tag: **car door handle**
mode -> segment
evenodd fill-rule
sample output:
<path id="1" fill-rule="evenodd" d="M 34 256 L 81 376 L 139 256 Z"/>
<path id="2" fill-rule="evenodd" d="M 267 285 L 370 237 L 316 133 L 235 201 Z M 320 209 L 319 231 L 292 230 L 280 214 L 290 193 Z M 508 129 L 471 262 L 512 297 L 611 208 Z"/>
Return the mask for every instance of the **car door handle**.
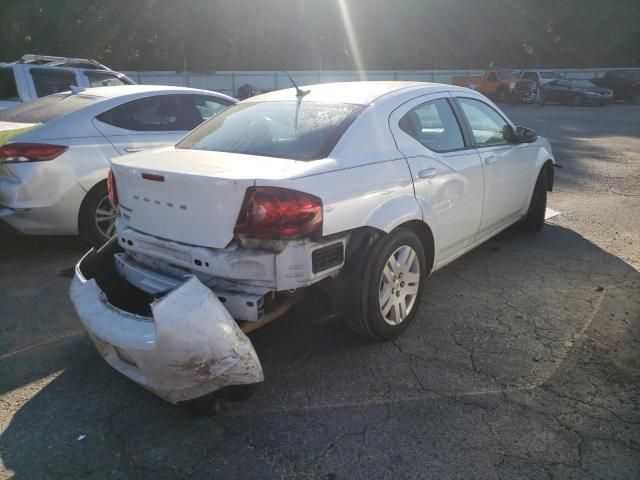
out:
<path id="1" fill-rule="evenodd" d="M 146 150 L 143 148 L 125 148 L 124 151 L 128 153 L 133 153 L 140 152 Z"/>
<path id="2" fill-rule="evenodd" d="M 426 169 L 420 170 L 417 175 L 419 179 L 424 179 L 433 177 L 437 175 L 439 171 L 435 168 L 428 168 Z"/>
<path id="3" fill-rule="evenodd" d="M 490 157 L 486 157 L 484 161 L 486 165 L 490 165 L 494 164 L 497 160 L 497 157 L 495 156 L 488 156 Z"/>

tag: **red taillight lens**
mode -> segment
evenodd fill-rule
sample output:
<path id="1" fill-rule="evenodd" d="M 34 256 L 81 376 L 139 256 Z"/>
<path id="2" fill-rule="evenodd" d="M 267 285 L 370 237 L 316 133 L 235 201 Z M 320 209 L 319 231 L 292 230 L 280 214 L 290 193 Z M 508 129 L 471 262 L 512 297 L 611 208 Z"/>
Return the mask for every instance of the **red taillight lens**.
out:
<path id="1" fill-rule="evenodd" d="M 322 202 L 319 198 L 312 195 L 288 189 L 273 187 L 249 187 L 246 192 L 244 201 L 233 233 L 256 238 L 281 239 L 289 239 L 305 237 L 315 233 L 321 233 L 323 216 Z"/>
<path id="2" fill-rule="evenodd" d="M 55 145 L 49 144 L 21 143 L 14 143 L 10 144 L 6 144 L 0 148 L 0 163 L 11 163 L 34 162 L 52 160 L 68 150 L 68 146 Z"/>
<path id="3" fill-rule="evenodd" d="M 112 169 L 108 171 L 107 184 L 109 198 L 113 206 L 116 207 L 118 204 L 118 197 L 116 184 Z"/>

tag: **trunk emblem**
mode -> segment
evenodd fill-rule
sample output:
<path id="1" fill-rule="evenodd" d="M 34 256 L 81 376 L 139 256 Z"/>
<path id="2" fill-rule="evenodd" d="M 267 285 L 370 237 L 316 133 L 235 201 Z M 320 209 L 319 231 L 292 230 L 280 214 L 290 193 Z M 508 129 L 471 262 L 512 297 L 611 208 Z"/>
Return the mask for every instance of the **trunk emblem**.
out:
<path id="1" fill-rule="evenodd" d="M 141 175 L 143 179 L 149 180 L 151 181 L 164 182 L 165 180 L 164 176 L 162 175 L 147 173 L 142 173 Z"/>

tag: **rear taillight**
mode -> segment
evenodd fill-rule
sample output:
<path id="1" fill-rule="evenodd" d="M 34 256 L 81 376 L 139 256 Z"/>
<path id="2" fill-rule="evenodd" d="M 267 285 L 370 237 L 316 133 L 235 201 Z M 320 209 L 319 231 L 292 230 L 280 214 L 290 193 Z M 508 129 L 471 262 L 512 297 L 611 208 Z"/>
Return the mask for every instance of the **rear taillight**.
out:
<path id="1" fill-rule="evenodd" d="M 112 170 L 109 170 L 107 180 L 107 185 L 109 198 L 113 206 L 117 208 L 118 202 L 118 197 L 116 183 L 114 175 Z"/>
<path id="2" fill-rule="evenodd" d="M 273 187 L 249 187 L 246 192 L 244 201 L 233 233 L 255 238 L 288 239 L 306 237 L 316 233 L 321 233 L 323 216 L 322 202 L 319 198 L 312 195 L 288 189 Z"/>
<path id="3" fill-rule="evenodd" d="M 68 146 L 55 145 L 49 144 L 23 143 L 13 143 L 3 145 L 0 149 L 0 163 L 12 163 L 35 162 L 52 160 L 68 150 Z"/>

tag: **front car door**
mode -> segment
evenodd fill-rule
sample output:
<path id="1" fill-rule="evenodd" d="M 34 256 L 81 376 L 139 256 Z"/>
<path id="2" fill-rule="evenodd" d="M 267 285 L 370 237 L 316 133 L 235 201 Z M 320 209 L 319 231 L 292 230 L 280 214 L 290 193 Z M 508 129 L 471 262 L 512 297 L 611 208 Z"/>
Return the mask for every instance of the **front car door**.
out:
<path id="1" fill-rule="evenodd" d="M 390 127 L 399 149 L 406 158 L 413 178 L 415 194 L 422 208 L 425 219 L 430 218 L 435 224 L 436 263 L 440 263 L 462 251 L 472 242 L 479 228 L 482 209 L 484 187 L 483 172 L 480 156 L 473 148 L 452 107 L 452 98 L 446 93 L 418 97 L 398 107 L 390 116 Z"/>
<path id="2" fill-rule="evenodd" d="M 484 204 L 477 241 L 512 223 L 523 215 L 523 211 L 528 204 L 532 178 L 536 178 L 535 168 L 538 151 L 529 144 L 511 144 L 511 132 L 516 129 L 506 118 L 503 113 L 480 97 L 476 97 L 465 93 L 455 93 L 455 98 L 471 133 L 472 139 L 483 164 L 485 185 Z"/>

